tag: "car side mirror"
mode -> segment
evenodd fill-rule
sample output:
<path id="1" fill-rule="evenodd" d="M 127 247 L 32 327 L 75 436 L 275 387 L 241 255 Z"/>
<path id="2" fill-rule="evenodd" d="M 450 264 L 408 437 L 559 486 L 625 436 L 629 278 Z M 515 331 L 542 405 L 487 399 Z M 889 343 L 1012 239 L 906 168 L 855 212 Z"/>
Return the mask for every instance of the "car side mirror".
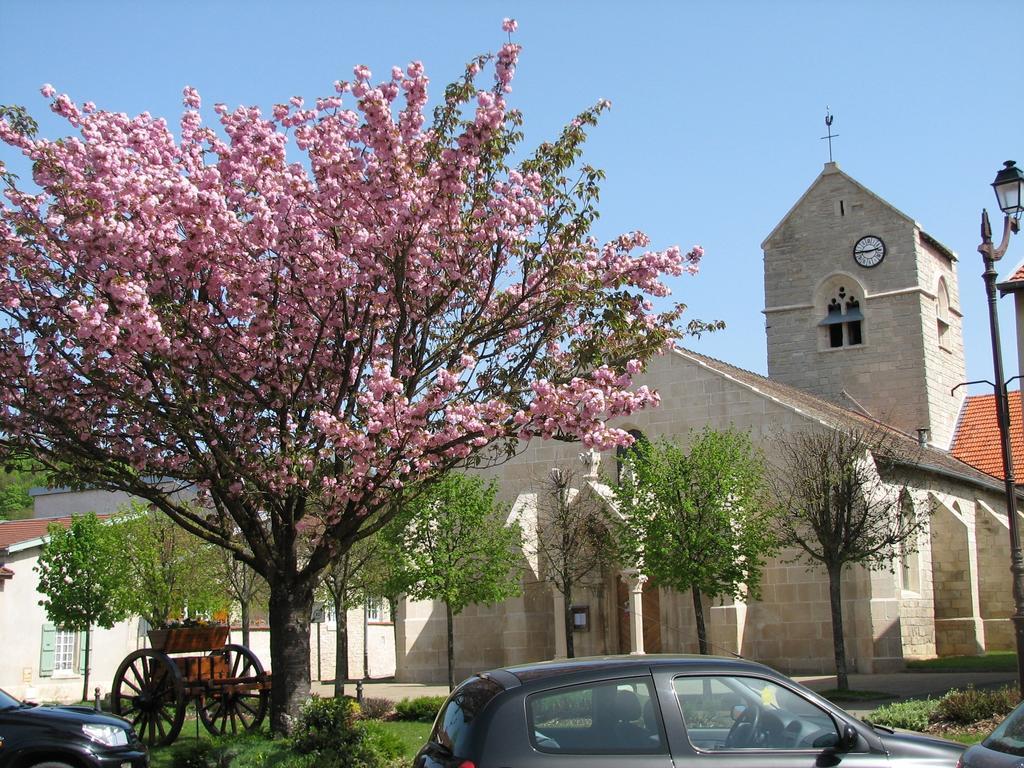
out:
<path id="1" fill-rule="evenodd" d="M 852 725 L 846 723 L 841 726 L 841 731 L 839 739 L 835 747 L 836 751 L 841 752 L 848 752 L 856 747 L 858 740 L 858 734 L 856 730 Z"/>
<path id="2" fill-rule="evenodd" d="M 822 735 L 815 739 L 812 745 L 813 748 L 826 750 L 830 753 L 844 753 L 850 751 L 856 746 L 858 738 L 856 730 L 850 724 L 843 724 L 838 732 L 830 732 Z"/>

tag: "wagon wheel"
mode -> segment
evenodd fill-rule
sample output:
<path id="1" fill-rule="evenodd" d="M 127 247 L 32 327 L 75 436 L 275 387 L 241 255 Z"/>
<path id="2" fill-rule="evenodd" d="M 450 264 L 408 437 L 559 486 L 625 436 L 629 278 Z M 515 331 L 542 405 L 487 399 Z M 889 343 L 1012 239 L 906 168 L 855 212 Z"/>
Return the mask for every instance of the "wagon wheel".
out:
<path id="1" fill-rule="evenodd" d="M 186 710 L 186 701 L 183 679 L 177 666 L 165 653 L 147 648 L 130 653 L 119 666 L 114 678 L 111 696 L 113 713 L 129 720 L 141 739 L 150 747 L 168 745 L 176 739 L 182 727 Z"/>
<path id="2" fill-rule="evenodd" d="M 259 659 L 244 645 L 230 644 L 209 653 L 211 657 L 221 656 L 225 659 L 228 676 L 227 681 L 212 680 L 207 693 L 197 701 L 198 714 L 207 730 L 213 734 L 247 732 L 258 728 L 264 719 L 268 705 L 268 690 L 264 687 L 265 673 Z M 240 678 L 248 680 L 239 684 L 232 681 Z"/>

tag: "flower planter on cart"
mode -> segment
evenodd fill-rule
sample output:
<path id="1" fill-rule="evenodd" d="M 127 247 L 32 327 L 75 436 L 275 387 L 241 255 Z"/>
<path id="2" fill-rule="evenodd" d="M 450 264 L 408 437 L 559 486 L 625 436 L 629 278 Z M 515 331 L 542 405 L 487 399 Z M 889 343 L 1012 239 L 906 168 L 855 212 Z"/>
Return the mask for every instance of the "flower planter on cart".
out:
<path id="1" fill-rule="evenodd" d="M 200 719 L 209 732 L 216 735 L 252 731 L 260 726 L 268 709 L 271 679 L 256 656 L 245 646 L 226 643 L 229 628 L 222 626 L 188 626 L 149 630 L 151 647 L 140 649 L 128 655 L 119 666 L 113 681 L 111 699 L 113 712 L 130 721 L 141 739 L 150 746 L 171 744 L 180 733 L 189 701 L 194 701 Z M 183 653 L 194 654 L 186 656 L 170 656 Z"/>

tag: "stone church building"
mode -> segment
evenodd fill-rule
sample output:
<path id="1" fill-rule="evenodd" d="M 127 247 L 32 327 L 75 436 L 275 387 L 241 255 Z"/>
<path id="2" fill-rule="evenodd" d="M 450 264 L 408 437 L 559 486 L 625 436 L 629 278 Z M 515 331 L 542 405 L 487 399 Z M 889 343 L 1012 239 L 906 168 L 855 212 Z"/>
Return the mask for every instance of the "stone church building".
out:
<path id="1" fill-rule="evenodd" d="M 749 432 L 771 463 L 774 457 L 772 437 L 782 430 L 843 429 L 885 423 L 911 456 L 896 479 L 877 466 L 882 483 L 909 483 L 908 503 L 930 515 L 915 552 L 906 552 L 887 570 L 846 569 L 843 584 L 847 652 L 851 671 L 865 673 L 898 670 L 909 659 L 1013 647 L 1006 507 L 1001 480 L 957 459 L 951 451 L 961 418 L 963 389 L 951 391 L 966 378 L 955 253 L 926 233 L 918 223 L 830 163 L 763 242 L 768 377 L 683 349 L 655 358 L 639 381 L 661 392 L 662 405 L 619 425 L 651 438 L 666 437 L 685 442 L 692 429 L 733 427 Z M 828 589 L 825 574 L 782 554 L 766 567 L 759 601 L 715 600 L 705 607 L 709 641 L 715 653 L 734 652 L 792 673 L 830 673 L 834 670 Z M 577 656 L 626 652 L 696 652 L 692 596 L 649 585 L 645 575 L 622 563 L 574 594 L 574 645 Z M 540 578 L 537 557 L 526 554 L 522 595 L 496 606 L 471 606 L 455 622 L 457 678 L 487 668 L 565 655 L 562 596 Z M 602 504 L 609 516 L 616 514 L 605 479 L 615 473 L 615 455 L 579 456 L 580 446 L 538 441 L 495 471 L 504 498 L 528 535 L 540 525 L 544 482 L 553 467 L 574 468 L 576 500 Z M 397 678 L 434 683 L 445 679 L 445 612 L 442 604 L 404 602 L 396 618 Z"/>

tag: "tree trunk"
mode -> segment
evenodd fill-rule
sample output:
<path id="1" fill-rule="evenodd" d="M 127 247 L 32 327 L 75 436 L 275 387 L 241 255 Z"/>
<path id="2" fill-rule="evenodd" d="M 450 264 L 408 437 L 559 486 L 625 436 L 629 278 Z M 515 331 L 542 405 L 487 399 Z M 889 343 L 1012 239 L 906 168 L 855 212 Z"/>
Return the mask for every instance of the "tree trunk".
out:
<path id="1" fill-rule="evenodd" d="M 450 606 L 447 602 L 445 603 L 447 624 L 447 667 L 448 685 L 450 693 L 454 688 L 454 647 L 453 624 L 453 614 Z"/>
<path id="2" fill-rule="evenodd" d="M 334 601 L 336 620 L 336 645 L 335 652 L 336 658 L 334 692 L 335 697 L 345 696 L 345 682 L 349 677 L 348 663 L 349 645 L 348 638 L 347 615 L 343 600 L 338 597 Z"/>
<path id="3" fill-rule="evenodd" d="M 829 581 L 829 590 L 832 628 L 837 685 L 837 689 L 843 691 L 849 690 L 849 684 L 845 648 L 840 581 L 842 566 L 830 566 L 827 569 Z"/>
<path id="4" fill-rule="evenodd" d="M 564 608 L 563 619 L 565 627 L 566 647 L 566 652 L 567 658 L 575 658 L 572 609 L 572 588 L 570 583 L 567 587 L 564 597 Z"/>
<path id="5" fill-rule="evenodd" d="M 242 646 L 250 647 L 250 617 L 249 602 L 246 600 L 241 600 L 240 603 L 242 642 Z"/>
<path id="6" fill-rule="evenodd" d="M 86 626 L 85 633 L 84 670 L 83 671 L 83 687 L 82 702 L 89 702 L 89 676 L 91 661 L 91 635 L 90 628 L 91 624 Z"/>
<path id="7" fill-rule="evenodd" d="M 274 734 L 286 735 L 291 731 L 303 706 L 310 697 L 310 630 L 313 601 L 313 583 L 295 583 L 281 578 L 270 585 L 269 615 L 271 629 L 270 644 L 273 684 L 271 688 L 271 729 Z"/>
<path id="8" fill-rule="evenodd" d="M 700 590 L 694 587 L 691 589 L 693 601 L 698 640 L 699 653 L 703 655 L 707 655 L 709 650 L 705 622 Z"/>

